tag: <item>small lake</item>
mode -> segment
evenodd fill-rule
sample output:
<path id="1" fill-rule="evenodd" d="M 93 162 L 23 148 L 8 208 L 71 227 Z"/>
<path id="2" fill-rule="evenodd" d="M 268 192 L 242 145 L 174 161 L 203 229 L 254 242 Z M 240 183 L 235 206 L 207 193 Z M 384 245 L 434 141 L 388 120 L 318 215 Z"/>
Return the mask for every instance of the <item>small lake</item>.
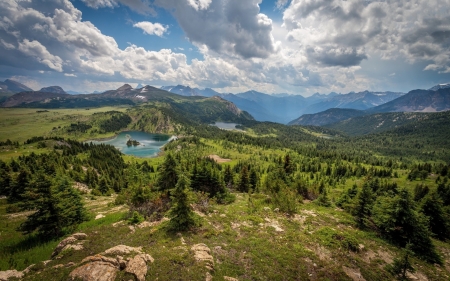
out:
<path id="1" fill-rule="evenodd" d="M 123 154 L 132 155 L 139 157 L 155 157 L 163 146 L 174 138 L 168 135 L 162 134 L 153 134 L 144 132 L 136 131 L 128 131 L 126 132 L 122 132 L 113 139 L 102 141 L 92 141 L 92 143 L 97 144 L 108 144 L 113 146 L 120 150 Z M 139 145 L 135 146 L 127 146 L 127 142 L 129 138 L 130 138 L 139 142 Z"/>
<path id="2" fill-rule="evenodd" d="M 210 124 L 217 127 L 221 129 L 230 130 L 234 130 L 236 129 L 236 125 L 240 125 L 236 123 L 235 123 L 215 122 L 215 124 Z"/>

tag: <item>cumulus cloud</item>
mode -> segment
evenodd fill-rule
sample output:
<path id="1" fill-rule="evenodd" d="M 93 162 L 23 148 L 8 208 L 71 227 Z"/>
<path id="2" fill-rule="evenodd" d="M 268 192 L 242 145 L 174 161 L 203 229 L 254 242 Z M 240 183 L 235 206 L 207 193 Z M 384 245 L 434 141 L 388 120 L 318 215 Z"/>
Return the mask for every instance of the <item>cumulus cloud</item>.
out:
<path id="1" fill-rule="evenodd" d="M 134 24 L 133 27 L 136 27 L 142 29 L 144 32 L 145 33 L 149 35 L 156 35 L 161 37 L 164 33 L 168 31 L 168 26 L 165 26 L 159 23 L 153 23 L 146 21 L 142 21 L 144 22 L 139 22 Z"/>
<path id="2" fill-rule="evenodd" d="M 150 2 L 146 0 L 82 0 L 88 7 L 96 9 L 101 8 L 114 8 L 118 6 L 121 4 L 128 7 L 135 12 L 145 15 L 154 15 L 156 14 L 154 9 L 150 6 Z"/>
<path id="3" fill-rule="evenodd" d="M 288 4 L 289 0 L 277 0 L 276 4 L 275 4 L 278 9 L 280 9 L 284 7 Z"/>
<path id="4" fill-rule="evenodd" d="M 272 29 L 272 20 L 265 15 L 260 13 L 259 4 L 262 0 L 251 0 L 247 1 L 235 0 L 212 1 L 174 0 L 156 0 L 155 4 L 172 11 L 173 14 L 191 42 L 198 45 L 204 45 L 210 50 L 222 54 L 244 58 L 266 58 L 276 52 L 277 48 L 276 44 L 271 33 Z"/>
<path id="5" fill-rule="evenodd" d="M 196 10 L 202 10 L 207 9 L 210 4 L 211 4 L 212 0 L 187 0 L 190 6 L 191 6 Z"/>
<path id="6" fill-rule="evenodd" d="M 32 57 L 41 63 L 47 66 L 51 69 L 55 70 L 62 73 L 62 61 L 60 57 L 52 55 L 53 54 L 49 53 L 45 46 L 44 46 L 36 40 L 30 41 L 28 39 L 24 39 L 23 42 L 19 43 L 19 47 L 18 49 L 26 55 Z"/>
<path id="7" fill-rule="evenodd" d="M 369 53 L 375 53 L 385 59 L 390 59 L 402 56 L 412 63 L 420 60 L 431 62 L 424 70 L 438 70 L 445 71 L 449 70 L 450 60 L 450 22 L 448 18 L 450 11 L 450 2 L 446 0 L 432 0 L 428 1 L 416 0 L 396 0 L 374 1 L 346 0 L 292 0 L 283 15 L 283 25 L 288 31 L 288 40 L 296 43 L 307 55 L 309 62 L 333 66 L 348 66 L 359 65 L 363 59 L 367 59 Z"/>

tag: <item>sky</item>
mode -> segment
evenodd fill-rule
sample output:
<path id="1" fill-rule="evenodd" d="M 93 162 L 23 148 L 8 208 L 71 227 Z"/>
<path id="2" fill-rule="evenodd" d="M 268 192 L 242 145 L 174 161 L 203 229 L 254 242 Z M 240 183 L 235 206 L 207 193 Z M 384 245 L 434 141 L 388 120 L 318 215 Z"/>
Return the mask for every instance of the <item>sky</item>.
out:
<path id="1" fill-rule="evenodd" d="M 88 92 L 115 89 L 126 83 L 135 87 L 139 84 L 157 86 L 183 85 L 201 88 L 210 88 L 223 93 L 236 93 L 254 90 L 266 93 L 284 93 L 308 96 L 318 92 L 324 94 L 332 92 L 345 93 L 353 91 L 392 91 L 407 92 L 414 89 L 427 89 L 437 84 L 450 82 L 450 0 L 178 0 L 0 0 L 0 79 L 14 79 L 36 90 L 47 86 L 58 85 L 69 91 Z"/>

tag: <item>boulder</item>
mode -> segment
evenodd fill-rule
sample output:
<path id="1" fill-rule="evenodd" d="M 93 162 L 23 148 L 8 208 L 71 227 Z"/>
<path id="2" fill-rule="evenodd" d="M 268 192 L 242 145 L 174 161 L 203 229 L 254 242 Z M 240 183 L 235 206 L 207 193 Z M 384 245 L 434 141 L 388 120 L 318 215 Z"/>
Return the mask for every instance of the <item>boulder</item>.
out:
<path id="1" fill-rule="evenodd" d="M 78 240 L 85 240 L 87 238 L 87 234 L 83 233 L 77 233 L 70 235 Z"/>
<path id="2" fill-rule="evenodd" d="M 77 268 L 71 272 L 69 276 L 70 280 L 96 281 L 114 281 L 119 270 L 119 268 L 115 266 L 108 262 L 98 261 L 93 261 L 95 262 L 90 262 Z"/>
<path id="3" fill-rule="evenodd" d="M 57 246 L 53 252 L 51 257 L 53 258 L 55 257 L 64 250 L 70 249 L 77 250 L 81 250 L 84 248 L 83 247 L 79 241 L 81 240 L 85 240 L 88 236 L 84 233 L 75 233 L 61 241 Z M 72 246 L 68 247 L 70 246 L 68 245 L 74 245 Z M 73 244 L 78 243 L 75 245 Z"/>
<path id="4" fill-rule="evenodd" d="M 238 279 L 231 277 L 225 276 L 223 277 L 225 281 L 238 281 Z"/>
<path id="5" fill-rule="evenodd" d="M 124 245 L 118 245 L 116 246 L 106 250 L 104 253 L 104 254 L 109 255 L 126 255 L 132 253 L 132 252 L 140 254 L 142 253 L 142 247 L 132 247 Z"/>
<path id="6" fill-rule="evenodd" d="M 147 263 L 148 262 L 154 263 L 154 260 L 150 255 L 146 254 L 140 254 L 138 255 L 137 255 L 127 263 L 125 271 L 134 275 L 138 281 L 144 281 L 148 270 Z"/>
<path id="7" fill-rule="evenodd" d="M 23 276 L 24 275 L 23 272 L 15 270 L 8 270 L 6 271 L 0 271 L 0 281 L 7 281 L 12 278 L 14 278 L 21 279 Z"/>
<path id="8" fill-rule="evenodd" d="M 210 248 L 206 245 L 202 243 L 195 245 L 191 247 L 191 250 L 194 251 L 194 258 L 199 262 L 205 262 L 208 269 L 212 270 L 214 266 L 214 260 L 210 253 L 211 252 Z"/>

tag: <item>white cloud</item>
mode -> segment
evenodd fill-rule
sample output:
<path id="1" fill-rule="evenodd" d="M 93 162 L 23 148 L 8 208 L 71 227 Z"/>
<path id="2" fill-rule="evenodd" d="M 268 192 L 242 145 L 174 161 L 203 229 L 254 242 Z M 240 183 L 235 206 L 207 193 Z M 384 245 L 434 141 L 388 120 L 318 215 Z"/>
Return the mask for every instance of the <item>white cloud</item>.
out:
<path id="1" fill-rule="evenodd" d="M 187 0 L 188 4 L 194 8 L 196 10 L 204 10 L 208 8 L 212 1 L 213 0 Z"/>
<path id="2" fill-rule="evenodd" d="M 135 12 L 145 15 L 154 15 L 156 14 L 154 10 L 150 5 L 150 2 L 147 0 L 82 0 L 87 6 L 94 9 L 103 8 L 114 8 L 120 5 L 119 4 L 119 3 L 123 5 L 128 7 Z"/>
<path id="3" fill-rule="evenodd" d="M 139 22 L 134 24 L 133 27 L 136 27 L 142 29 L 144 32 L 145 33 L 149 35 L 156 35 L 160 37 L 165 33 L 167 32 L 169 27 L 167 26 L 165 26 L 159 23 L 153 23 L 146 21 L 142 21 L 144 22 Z"/>
<path id="4" fill-rule="evenodd" d="M 25 54 L 36 59 L 36 60 L 52 69 L 62 73 L 62 61 L 60 57 L 50 54 L 46 48 L 42 44 L 35 40 L 30 42 L 28 39 L 24 39 L 23 42 L 19 43 L 19 50 Z"/>
<path id="5" fill-rule="evenodd" d="M 252 58 L 266 58 L 277 51 L 277 46 L 271 33 L 272 29 L 272 20 L 265 15 L 260 13 L 259 6 L 260 0 L 251 0 L 245 1 L 237 0 L 207 1 L 156 0 L 155 4 L 167 9 L 171 11 L 190 41 L 198 45 L 205 45 L 208 49 L 217 53 L 229 56 L 238 56 L 245 59 Z M 204 4 L 202 9 L 193 7 L 192 2 L 198 3 L 197 4 L 210 2 L 208 5 Z"/>
<path id="6" fill-rule="evenodd" d="M 64 73 L 64 76 L 69 77 L 76 77 L 78 76 L 74 74 Z"/>
<path id="7" fill-rule="evenodd" d="M 6 42 L 2 39 L 0 39 L 0 45 L 2 45 L 5 49 L 10 50 L 15 49 L 15 46 L 12 44 Z"/>
<path id="8" fill-rule="evenodd" d="M 277 0 L 276 4 L 275 4 L 278 9 L 280 9 L 284 7 L 288 4 L 289 0 Z"/>
<path id="9" fill-rule="evenodd" d="M 363 59 L 367 59 L 369 53 L 375 53 L 386 59 L 402 56 L 412 63 L 419 61 L 428 61 L 433 62 L 424 69 L 428 70 L 445 69 L 450 65 L 450 22 L 448 18 L 450 11 L 450 2 L 446 0 L 432 0 L 428 1 L 418 0 L 397 0 L 375 1 L 345 0 L 292 0 L 283 15 L 283 25 L 289 32 L 287 36 L 291 42 L 295 42 L 300 49 L 304 50 L 310 63 L 341 66 L 359 65 Z"/>

